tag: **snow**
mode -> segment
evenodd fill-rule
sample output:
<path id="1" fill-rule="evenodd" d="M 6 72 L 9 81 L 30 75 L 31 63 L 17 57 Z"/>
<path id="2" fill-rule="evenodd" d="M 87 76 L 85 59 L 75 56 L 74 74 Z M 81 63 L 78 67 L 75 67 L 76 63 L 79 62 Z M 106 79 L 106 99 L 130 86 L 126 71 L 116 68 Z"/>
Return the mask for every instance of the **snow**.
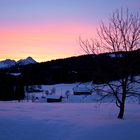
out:
<path id="1" fill-rule="evenodd" d="M 49 95 L 54 96 L 61 96 L 65 97 L 66 96 L 66 92 L 69 91 L 69 94 L 72 95 L 73 95 L 73 88 L 80 83 L 74 83 L 72 84 L 62 84 L 48 85 L 41 85 L 41 90 L 43 90 L 43 92 L 39 92 L 27 93 L 25 94 L 29 97 L 26 98 L 31 99 L 32 97 L 32 96 L 40 98 L 42 97 L 46 97 L 46 92 L 50 93 L 49 94 L 48 98 L 49 97 L 51 96 Z M 37 85 L 32 86 L 36 88 L 35 89 L 39 86 Z"/>
<path id="2" fill-rule="evenodd" d="M 27 57 L 26 59 L 21 59 L 16 62 L 15 60 L 8 59 L 0 61 L 0 69 L 8 68 L 13 67 L 17 65 L 25 65 L 38 63 L 31 57 Z"/>
<path id="3" fill-rule="evenodd" d="M 31 57 L 27 57 L 26 59 L 21 59 L 18 61 L 17 62 L 18 65 L 25 65 L 38 63 Z"/>
<path id="4" fill-rule="evenodd" d="M 21 73 L 6 73 L 13 76 L 21 76 Z"/>
<path id="5" fill-rule="evenodd" d="M 1 61 L 0 62 L 0 68 L 4 69 L 2 68 L 8 68 L 12 67 L 16 65 L 16 61 L 8 59 L 5 60 Z"/>
<path id="6" fill-rule="evenodd" d="M 112 53 L 108 55 L 112 58 L 116 58 L 116 57 L 120 58 L 123 57 L 123 54 L 120 53 L 119 55 L 119 53 L 115 54 L 116 53 Z"/>
<path id="7" fill-rule="evenodd" d="M 101 104 L 95 103 L 56 103 L 52 104 L 46 103 L 39 103 L 23 102 L 19 103 L 14 101 L 15 102 L 0 102 L 0 140 L 94 140 L 92 139 L 99 140 L 132 140 L 132 139 L 136 140 L 140 140 L 140 132 L 139 134 L 140 126 L 140 106 L 135 104 L 126 104 L 126 116 L 124 120 L 120 120 L 116 118 L 118 110 L 114 104 L 109 104 L 105 103 Z"/>
<path id="8" fill-rule="evenodd" d="M 118 109 L 112 101 L 114 96 L 107 98 L 101 103 L 97 102 L 100 97 L 101 96 L 95 93 L 91 95 L 73 95 L 73 88 L 80 84 L 78 83 L 74 83 L 72 84 L 67 84 L 45 85 L 40 86 L 36 85 L 32 86 L 36 88 L 41 88 L 42 92 L 25 93 L 28 95 L 28 99 L 20 102 L 14 101 L 5 102 L 1 101 L 0 104 L 0 140 L 140 140 L 140 134 L 139 132 L 140 128 L 140 105 L 136 103 L 136 99 L 127 100 L 125 110 L 125 115 L 123 120 L 117 119 Z M 47 97 L 60 97 L 61 95 L 65 97 L 61 103 L 47 103 L 46 101 Z M 32 103 L 32 96 L 38 97 L 38 101 Z M 83 85 L 87 85 L 84 82 Z"/>
<path id="9" fill-rule="evenodd" d="M 39 87 L 37 86 L 41 87 L 42 92 L 38 92 L 26 93 L 27 99 L 25 100 L 32 100 L 33 97 L 38 97 L 37 102 L 46 102 L 47 100 L 47 98 L 60 98 L 58 97 L 63 96 L 64 98 L 62 102 L 65 103 L 95 103 L 101 99 L 102 97 L 102 95 L 98 94 L 94 91 L 93 92 L 91 95 L 74 95 L 74 89 L 78 87 L 80 87 L 77 89 L 82 89 L 86 87 L 91 88 L 92 86 L 96 86 L 96 89 L 98 85 L 91 85 L 91 82 L 87 82 L 85 83 L 80 83 L 66 84 L 62 84 L 46 85 L 34 85 L 33 87 L 36 89 Z M 139 99 L 135 97 L 130 97 L 126 99 L 126 103 L 140 103 Z M 109 97 L 105 98 L 100 102 L 106 103 L 110 102 L 114 102 L 116 101 L 114 97 L 110 95 Z M 109 91 L 108 87 L 105 85 L 100 85 L 98 86 L 102 86 L 104 89 Z M 116 84 L 118 83 L 113 82 Z M 135 84 L 134 86 L 136 86 Z M 47 95 L 46 93 L 47 91 Z"/>
<path id="10" fill-rule="evenodd" d="M 79 85 L 75 86 L 73 89 L 74 92 L 89 92 L 90 93 L 91 92 L 93 87 L 92 86 L 92 82 L 88 82 L 84 83 L 79 83 Z"/>

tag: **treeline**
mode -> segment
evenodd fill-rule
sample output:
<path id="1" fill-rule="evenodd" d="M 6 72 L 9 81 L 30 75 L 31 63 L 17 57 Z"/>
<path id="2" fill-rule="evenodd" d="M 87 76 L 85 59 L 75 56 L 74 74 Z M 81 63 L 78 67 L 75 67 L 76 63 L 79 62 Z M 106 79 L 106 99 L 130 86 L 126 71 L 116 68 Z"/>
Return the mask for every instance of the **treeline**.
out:
<path id="1" fill-rule="evenodd" d="M 62 83 L 83 82 L 88 81 L 92 81 L 95 83 L 103 83 L 109 81 L 118 79 L 125 76 L 126 75 L 135 75 L 140 74 L 140 50 L 136 50 L 138 51 L 126 52 L 107 53 L 96 55 L 86 55 L 68 58 L 63 59 L 59 59 L 41 63 L 39 63 L 22 67 L 17 67 L 5 70 L 2 72 L 18 72 L 22 73 L 23 79 L 25 85 L 40 84 L 49 84 Z"/>
<path id="2" fill-rule="evenodd" d="M 24 91 L 24 84 L 22 76 L 15 76 L 7 74 L 1 73 L 0 74 L 0 100 L 6 101 L 11 100 L 16 100 L 20 101 L 20 100 L 24 99 L 25 96 Z"/>
<path id="3" fill-rule="evenodd" d="M 128 75 L 132 76 L 140 74 L 140 50 L 136 50 L 136 51 L 129 52 L 125 52 L 107 53 L 96 55 L 85 55 L 74 57 L 62 59 L 59 59 L 41 63 L 33 64 L 25 66 L 19 67 L 15 67 L 8 69 L 1 69 L 0 72 L 0 100 L 21 100 L 25 97 L 24 90 L 24 86 L 29 85 L 51 84 L 62 83 L 84 82 L 89 81 L 93 81 L 93 83 L 104 83 L 112 80 L 116 80 L 126 76 Z M 12 73 L 14 73 L 19 73 L 19 76 L 14 76 L 17 75 Z"/>

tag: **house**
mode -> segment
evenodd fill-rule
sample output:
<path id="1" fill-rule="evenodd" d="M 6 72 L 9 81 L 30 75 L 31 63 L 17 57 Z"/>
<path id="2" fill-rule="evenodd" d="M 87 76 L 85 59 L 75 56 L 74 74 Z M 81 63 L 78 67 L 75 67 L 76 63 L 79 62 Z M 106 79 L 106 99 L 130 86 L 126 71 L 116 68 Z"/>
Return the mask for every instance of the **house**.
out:
<path id="1" fill-rule="evenodd" d="M 74 87 L 73 90 L 74 95 L 91 95 L 92 93 L 92 82 L 89 82 L 85 83 L 81 83 Z"/>
<path id="2" fill-rule="evenodd" d="M 26 92 L 30 93 L 35 92 L 43 92 L 41 85 L 27 85 L 26 88 Z"/>

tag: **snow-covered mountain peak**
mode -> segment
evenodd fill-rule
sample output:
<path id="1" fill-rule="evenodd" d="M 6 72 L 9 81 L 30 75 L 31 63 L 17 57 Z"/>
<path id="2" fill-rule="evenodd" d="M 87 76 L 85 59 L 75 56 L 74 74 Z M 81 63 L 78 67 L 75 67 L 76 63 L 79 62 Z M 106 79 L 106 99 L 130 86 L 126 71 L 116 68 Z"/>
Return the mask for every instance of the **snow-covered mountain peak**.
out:
<path id="1" fill-rule="evenodd" d="M 25 65 L 38 63 L 31 57 L 27 57 L 26 59 L 20 59 L 20 60 L 16 62 L 15 60 L 8 59 L 0 61 L 0 69 L 3 69 L 13 67 L 19 65 L 17 66 L 21 65 Z"/>
<path id="2" fill-rule="evenodd" d="M 27 57 L 26 59 L 21 59 L 18 61 L 17 62 L 18 65 L 25 65 L 38 63 L 31 57 Z"/>
<path id="3" fill-rule="evenodd" d="M 9 68 L 16 65 L 16 61 L 14 60 L 7 59 L 5 60 L 0 61 L 0 68 Z"/>

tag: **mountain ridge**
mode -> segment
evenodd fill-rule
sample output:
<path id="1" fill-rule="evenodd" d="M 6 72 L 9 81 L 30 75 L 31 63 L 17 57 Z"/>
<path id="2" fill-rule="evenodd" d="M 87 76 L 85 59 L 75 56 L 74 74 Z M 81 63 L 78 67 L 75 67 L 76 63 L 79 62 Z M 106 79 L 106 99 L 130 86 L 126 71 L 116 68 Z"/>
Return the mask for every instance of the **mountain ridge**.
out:
<path id="1" fill-rule="evenodd" d="M 97 55 L 90 54 L 88 55 L 75 56 L 67 58 L 62 59 L 58 59 L 29 65 L 19 66 L 5 69 L 1 69 L 0 73 L 2 74 L 13 73 L 20 73 L 24 76 L 22 77 L 26 85 L 48 84 L 65 83 L 84 82 L 88 81 L 92 81 L 97 84 L 106 82 L 119 79 L 126 76 L 127 75 L 131 75 L 133 78 L 133 75 L 139 75 L 140 73 L 140 50 L 134 50 L 136 51 L 126 52 L 121 51 L 123 52 L 104 53 Z"/>
<path id="2" fill-rule="evenodd" d="M 21 59 L 17 61 L 11 59 L 7 59 L 0 61 L 0 69 L 10 68 L 16 66 L 22 66 L 32 64 L 38 63 L 31 57 L 28 57 L 24 59 Z"/>

